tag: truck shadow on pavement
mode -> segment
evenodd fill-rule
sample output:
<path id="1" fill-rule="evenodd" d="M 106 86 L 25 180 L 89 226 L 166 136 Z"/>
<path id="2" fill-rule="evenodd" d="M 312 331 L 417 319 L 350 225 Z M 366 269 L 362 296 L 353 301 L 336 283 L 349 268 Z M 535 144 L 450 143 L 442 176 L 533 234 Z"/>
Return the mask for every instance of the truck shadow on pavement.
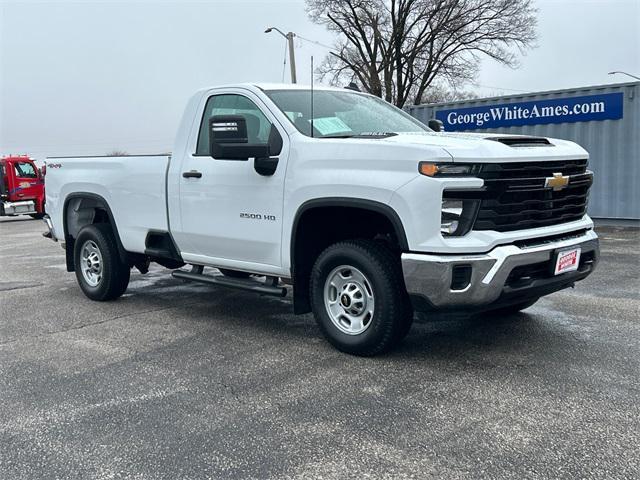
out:
<path id="1" fill-rule="evenodd" d="M 383 357 L 397 361 L 411 359 L 459 361 L 466 362 L 470 356 L 483 356 L 491 364 L 491 355 L 510 356 L 515 361 L 542 349 L 548 353 L 560 353 L 575 348 L 580 342 L 579 333 L 567 315 L 555 309 L 535 306 L 525 312 L 497 317 L 489 314 L 446 320 L 430 321 L 428 317 L 416 316 L 413 327 L 403 342 Z M 326 352 L 334 350 L 323 338 L 311 314 L 296 316 L 292 312 L 290 295 L 284 298 L 260 296 L 239 291 L 201 285 L 187 284 L 163 275 L 154 282 L 154 288 L 135 288 L 137 282 L 132 282 L 134 287 L 127 292 L 132 296 L 161 299 L 163 303 L 168 301 L 176 305 L 175 313 L 187 325 L 191 323 L 205 324 L 215 332 L 223 329 L 227 336 L 238 336 L 238 341 L 254 343 L 255 348 L 261 348 L 261 344 L 275 342 L 285 345 L 301 341 L 305 344 L 313 344 L 313 349 Z M 180 304 L 190 303 L 187 311 L 180 313 Z M 143 284 L 147 282 L 146 277 L 139 277 Z M 210 338 L 216 343 L 216 332 Z"/>

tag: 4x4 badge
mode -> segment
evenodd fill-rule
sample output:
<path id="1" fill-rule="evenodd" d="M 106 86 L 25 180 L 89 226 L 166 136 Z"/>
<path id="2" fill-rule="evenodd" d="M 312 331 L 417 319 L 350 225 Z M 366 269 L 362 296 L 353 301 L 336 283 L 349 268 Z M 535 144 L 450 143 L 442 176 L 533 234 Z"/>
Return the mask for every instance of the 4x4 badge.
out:
<path id="1" fill-rule="evenodd" d="M 559 191 L 565 188 L 569 183 L 569 176 L 563 176 L 562 173 L 553 173 L 553 177 L 549 177 L 545 178 L 545 187 L 551 187 L 555 191 Z"/>

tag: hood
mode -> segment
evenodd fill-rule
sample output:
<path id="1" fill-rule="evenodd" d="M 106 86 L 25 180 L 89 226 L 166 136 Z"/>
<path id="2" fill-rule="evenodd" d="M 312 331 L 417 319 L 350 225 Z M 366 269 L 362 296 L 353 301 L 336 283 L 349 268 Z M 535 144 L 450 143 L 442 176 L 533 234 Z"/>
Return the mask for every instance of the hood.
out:
<path id="1" fill-rule="evenodd" d="M 421 145 L 441 148 L 451 155 L 454 162 L 496 163 L 500 162 L 547 161 L 588 158 L 588 153 L 581 147 L 573 142 L 552 138 L 502 134 L 496 133 L 417 132 L 413 133 L 401 133 L 380 141 L 411 146 L 417 146 Z"/>

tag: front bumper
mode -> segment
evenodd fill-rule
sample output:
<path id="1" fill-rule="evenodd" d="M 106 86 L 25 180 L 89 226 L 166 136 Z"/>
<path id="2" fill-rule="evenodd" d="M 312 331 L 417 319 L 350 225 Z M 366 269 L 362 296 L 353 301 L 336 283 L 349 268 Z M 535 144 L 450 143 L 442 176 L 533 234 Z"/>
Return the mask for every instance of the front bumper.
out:
<path id="1" fill-rule="evenodd" d="M 402 253 L 402 265 L 405 283 L 415 309 L 421 311 L 446 310 L 480 311 L 530 300 L 566 288 L 585 278 L 595 269 L 599 255 L 599 240 L 593 229 L 587 231 L 552 239 L 536 239 L 515 244 L 499 246 L 485 254 L 441 255 L 412 253 Z M 553 264 L 557 250 L 581 246 L 580 264 L 577 271 L 553 275 Z M 456 276 L 462 271 L 469 277 L 461 283 Z"/>

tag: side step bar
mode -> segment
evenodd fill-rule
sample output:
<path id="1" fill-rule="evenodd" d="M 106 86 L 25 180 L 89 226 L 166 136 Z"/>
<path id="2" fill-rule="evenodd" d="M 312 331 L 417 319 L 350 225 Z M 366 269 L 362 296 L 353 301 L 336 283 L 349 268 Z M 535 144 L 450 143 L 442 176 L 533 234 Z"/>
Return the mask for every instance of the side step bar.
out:
<path id="1" fill-rule="evenodd" d="M 222 286 L 251 291 L 258 293 L 282 297 L 286 296 L 287 292 L 287 288 L 277 286 L 277 277 L 267 277 L 267 282 L 265 283 L 250 279 L 239 279 L 213 276 L 200 273 L 187 272 L 178 270 L 172 272 L 172 277 L 180 279 Z"/>

